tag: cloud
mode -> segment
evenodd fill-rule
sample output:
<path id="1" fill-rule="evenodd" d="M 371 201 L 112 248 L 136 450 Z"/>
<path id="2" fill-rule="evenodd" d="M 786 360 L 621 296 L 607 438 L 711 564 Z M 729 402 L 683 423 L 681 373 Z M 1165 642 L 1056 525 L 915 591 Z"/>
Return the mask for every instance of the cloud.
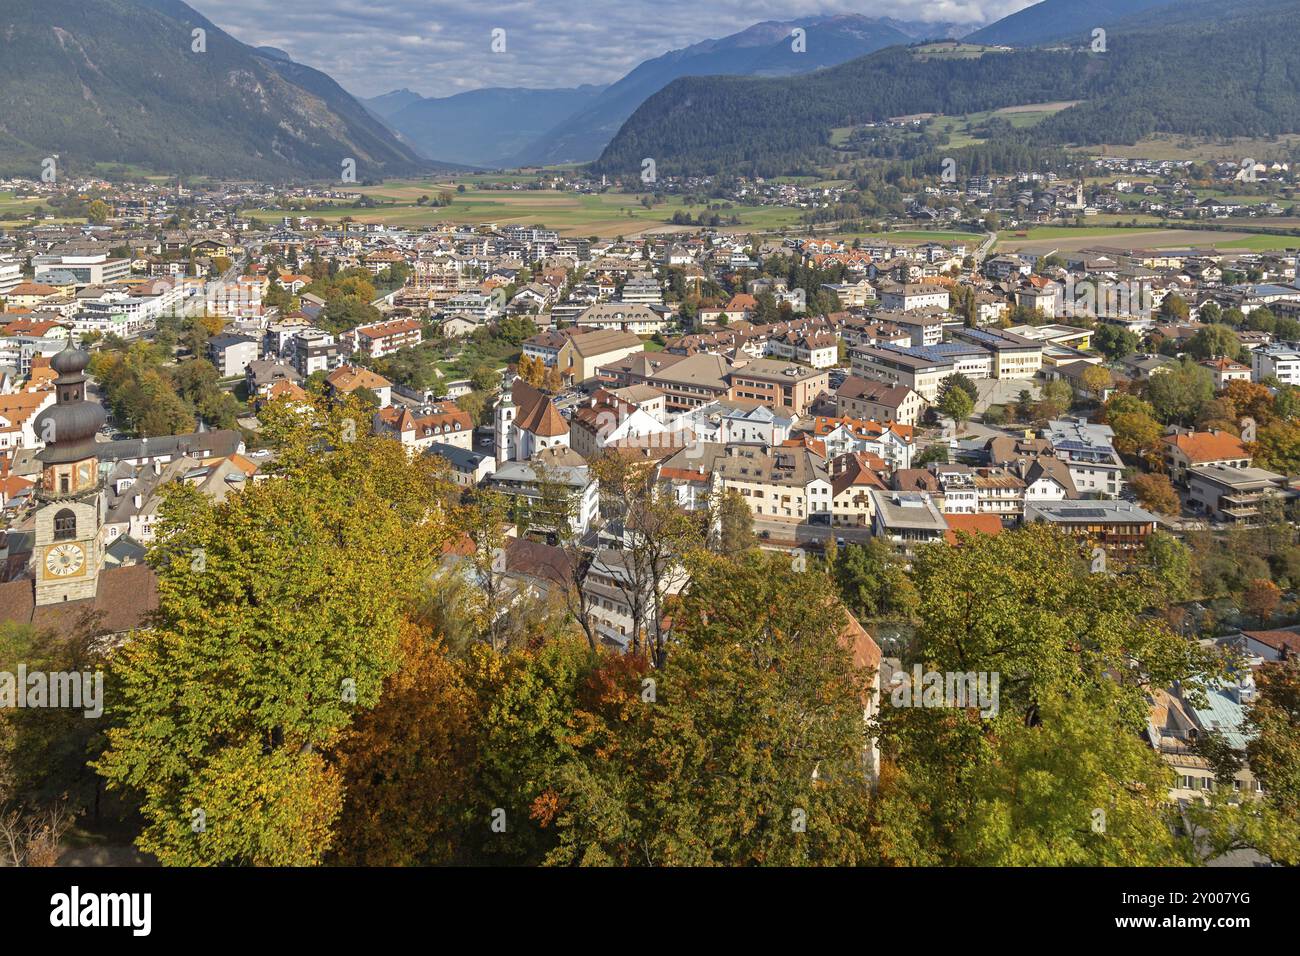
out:
<path id="1" fill-rule="evenodd" d="M 442 96 L 482 87 L 513 86 L 543 88 L 612 83 L 643 60 L 707 39 L 725 36 L 764 20 L 787 20 L 810 15 L 847 13 L 931 22 L 985 23 L 1030 5 L 1035 0 L 718 0 L 626 0 L 596 4 L 590 0 L 273 0 L 188 0 L 195 9 L 246 44 L 282 48 L 296 60 L 325 71 L 356 95 L 369 96 L 404 87 L 429 96 Z M 492 30 L 506 30 L 506 51 L 492 52 Z"/>

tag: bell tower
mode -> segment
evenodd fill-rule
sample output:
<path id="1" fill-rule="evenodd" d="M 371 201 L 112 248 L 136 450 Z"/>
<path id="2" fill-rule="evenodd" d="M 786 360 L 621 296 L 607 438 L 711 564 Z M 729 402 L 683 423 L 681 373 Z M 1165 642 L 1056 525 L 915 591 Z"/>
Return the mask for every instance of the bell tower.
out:
<path id="1" fill-rule="evenodd" d="M 46 445 L 36 456 L 42 466 L 37 499 L 31 569 L 35 583 L 35 604 L 42 605 L 95 597 L 102 558 L 102 530 L 106 501 L 100 481 L 95 436 L 104 423 L 106 414 L 99 404 L 86 400 L 85 370 L 90 355 L 76 348 L 70 333 L 66 347 L 51 359 L 51 366 L 55 373 L 56 404 L 39 414 L 33 426 Z"/>

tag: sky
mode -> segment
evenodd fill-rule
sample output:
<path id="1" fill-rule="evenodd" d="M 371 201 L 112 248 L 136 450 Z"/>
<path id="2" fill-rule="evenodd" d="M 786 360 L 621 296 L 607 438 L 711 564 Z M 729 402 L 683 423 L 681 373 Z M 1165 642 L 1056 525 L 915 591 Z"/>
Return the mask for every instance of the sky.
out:
<path id="1" fill-rule="evenodd" d="M 427 96 L 445 96 L 483 87 L 510 86 L 548 88 L 611 83 L 642 61 L 705 39 L 726 36 L 763 20 L 789 20 L 810 15 L 848 13 L 920 21 L 988 22 L 1030 5 L 1036 0 L 187 0 L 192 7 L 247 45 L 279 47 L 301 63 L 323 70 L 355 95 L 370 96 L 405 87 Z M 504 52 L 493 52 L 493 30 L 504 30 Z"/>

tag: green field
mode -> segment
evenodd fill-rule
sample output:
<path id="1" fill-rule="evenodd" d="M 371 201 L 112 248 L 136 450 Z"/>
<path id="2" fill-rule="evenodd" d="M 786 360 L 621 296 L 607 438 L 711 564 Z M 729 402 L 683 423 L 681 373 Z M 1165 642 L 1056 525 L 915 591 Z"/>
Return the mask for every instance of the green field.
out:
<path id="1" fill-rule="evenodd" d="M 590 195 L 550 190 L 493 190 L 469 187 L 462 193 L 455 189 L 462 182 L 438 182 L 430 180 L 398 180 L 371 187 L 359 187 L 357 191 L 387 205 L 375 209 L 340 206 L 334 210 L 247 210 L 248 216 L 263 220 L 277 220 L 286 215 L 305 215 L 336 221 L 346 215 L 359 222 L 414 227 L 443 223 L 464 224 L 492 223 L 546 226 L 566 235 L 611 237 L 638 234 L 647 230 L 673 231 L 670 219 L 679 210 L 695 215 L 712 212 L 703 206 L 689 206 L 675 196 L 648 209 L 641 205 L 642 194 L 608 193 Z M 735 206 L 717 211 L 724 219 L 739 216 L 740 224 L 729 228 L 760 231 L 798 230 L 801 211 L 777 206 Z M 420 206 L 415 203 L 422 196 L 433 196 L 439 190 L 453 197 L 450 206 Z M 465 177 L 463 184 L 470 187 L 472 179 L 503 183 L 509 176 Z M 535 180 L 535 176 L 517 177 L 520 182 Z"/>

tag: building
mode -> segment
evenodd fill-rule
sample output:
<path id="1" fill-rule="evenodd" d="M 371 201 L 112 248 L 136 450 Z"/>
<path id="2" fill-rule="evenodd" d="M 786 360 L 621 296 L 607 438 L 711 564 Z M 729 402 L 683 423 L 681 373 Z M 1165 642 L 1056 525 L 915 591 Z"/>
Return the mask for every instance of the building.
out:
<path id="1" fill-rule="evenodd" d="M 392 383 L 381 375 L 363 367 L 351 365 L 341 365 L 326 376 L 325 381 L 326 393 L 332 396 L 350 396 L 362 389 L 368 390 L 374 397 L 379 408 L 384 408 L 392 405 Z"/>
<path id="2" fill-rule="evenodd" d="M 436 445 L 471 451 L 473 446 L 473 422 L 469 414 L 450 401 L 443 401 L 414 410 L 407 407 L 383 407 L 375 413 L 373 424 L 375 432 L 390 435 L 412 450 L 424 451 Z"/>
<path id="3" fill-rule="evenodd" d="M 74 347 L 70 338 L 66 348 L 52 359 L 58 403 L 42 413 L 39 430 L 58 437 L 37 454 L 41 474 L 30 524 L 24 531 L 8 533 L 9 569 L 18 569 L 0 589 L 0 620 L 61 630 L 75 628 L 88 612 L 96 616 L 100 633 L 119 634 L 140 627 L 157 605 L 156 577 L 146 564 L 105 568 L 106 540 L 104 529 L 106 499 L 95 436 L 106 420 L 102 407 L 86 398 L 85 371 L 90 355 Z"/>
<path id="4" fill-rule="evenodd" d="M 568 448 L 570 441 L 570 426 L 557 409 L 550 395 L 516 377 L 510 389 L 504 389 L 494 408 L 495 457 L 498 469 L 507 461 L 526 462 L 542 451 L 561 447 Z"/>
<path id="5" fill-rule="evenodd" d="M 322 330 L 313 329 L 301 332 L 293 337 L 293 364 L 298 373 L 306 378 L 317 372 L 328 372 L 338 367 L 342 360 L 341 350 L 333 335 Z"/>
<path id="6" fill-rule="evenodd" d="M 598 458 L 605 449 L 627 443 L 640 444 L 645 447 L 661 443 L 665 447 L 682 447 L 680 436 L 669 435 L 669 427 L 636 405 L 618 398 L 613 392 L 598 388 L 585 402 L 574 408 L 570 423 L 570 447 L 588 461 Z"/>
<path id="7" fill-rule="evenodd" d="M 1115 501 L 1062 500 L 1026 503 L 1024 519 L 1026 523 L 1045 522 L 1102 549 L 1111 557 L 1123 557 L 1144 548 L 1150 535 L 1155 532 L 1158 522 L 1157 516 L 1129 502 Z"/>
<path id="8" fill-rule="evenodd" d="M 914 391 L 926 402 L 936 402 L 942 381 L 956 372 L 955 359 L 933 354 L 921 355 L 907 349 L 891 346 L 861 346 L 850 350 L 851 363 L 854 374 L 891 387 L 901 386 Z"/>
<path id="9" fill-rule="evenodd" d="M 245 376 L 250 365 L 260 358 L 260 343 L 256 338 L 234 334 L 224 334 L 211 337 L 208 342 L 209 357 L 222 378 Z"/>
<path id="10" fill-rule="evenodd" d="M 577 537 L 587 533 L 599 515 L 598 484 L 583 459 L 565 445 L 540 449 L 530 460 L 510 460 L 499 463 L 487 482 L 490 487 L 512 498 L 515 520 L 525 533 L 540 534 L 549 538 Z"/>
<path id="11" fill-rule="evenodd" d="M 787 412 L 797 416 L 804 414 L 818 396 L 828 389 L 829 377 L 826 371 L 796 364 L 765 359 L 756 359 L 730 372 L 726 380 L 729 386 L 728 398 L 760 402 L 778 412 Z"/>
<path id="12" fill-rule="evenodd" d="M 881 305 L 885 310 L 906 312 L 922 309 L 948 309 L 950 304 L 950 294 L 948 288 L 942 285 L 934 284 L 918 283 L 914 284 L 892 285 L 882 286 L 880 292 Z"/>
<path id="13" fill-rule="evenodd" d="M 644 341 L 630 332 L 572 327 L 564 329 L 543 332 L 526 340 L 522 348 L 523 354 L 542 361 L 549 368 L 557 368 L 566 382 L 584 382 L 597 377 L 600 367 L 616 363 L 630 355 L 644 351 Z"/>
<path id="14" fill-rule="evenodd" d="M 1300 385 L 1300 347 L 1293 343 L 1275 343 L 1251 350 L 1252 373 L 1254 381 L 1258 382 L 1271 377 L 1275 378 L 1284 385 Z"/>
<path id="15" fill-rule="evenodd" d="M 130 259 L 110 259 L 106 253 L 98 253 L 79 255 L 51 253 L 34 256 L 32 262 L 35 283 L 59 284 L 59 273 L 71 275 L 78 287 L 110 284 L 129 277 L 131 269 Z"/>
<path id="16" fill-rule="evenodd" d="M 886 541 L 911 558 L 920 546 L 943 541 L 949 528 L 943 514 L 928 493 L 890 490 L 872 490 L 873 535 Z"/>
<path id="17" fill-rule="evenodd" d="M 493 456 L 477 453 L 465 447 L 436 441 L 428 444 L 424 450 L 424 454 L 436 456 L 448 462 L 452 479 L 458 485 L 464 488 L 476 487 L 494 473 L 496 463 Z"/>
<path id="18" fill-rule="evenodd" d="M 1272 513 L 1280 512 L 1284 504 L 1296 496 L 1285 476 L 1261 468 L 1241 467 L 1224 464 L 1190 466 L 1185 475 L 1188 487 L 1187 505 L 1190 509 L 1205 514 L 1215 520 L 1237 524 L 1255 524 L 1265 519 Z"/>
<path id="19" fill-rule="evenodd" d="M 661 331 L 666 327 L 667 321 L 663 313 L 644 305 L 621 302 L 595 303 L 580 313 L 576 321 L 578 326 L 595 328 L 632 333 L 639 336 L 649 336 Z"/>
<path id="20" fill-rule="evenodd" d="M 727 447 L 715 465 L 724 489 L 737 491 L 749 506 L 755 517 L 792 523 L 812 522 L 830 524 L 832 510 L 832 488 L 824 460 L 804 447 L 776 447 L 768 451 L 755 446 L 733 445 Z"/>
<path id="21" fill-rule="evenodd" d="M 1208 432 L 1192 432 L 1175 434 L 1162 439 L 1166 469 L 1172 481 L 1186 481 L 1189 468 L 1200 466 L 1222 465 L 1245 469 L 1251 465 L 1253 459 L 1241 439 L 1231 433 L 1219 430 L 1213 430 Z"/>
<path id="22" fill-rule="evenodd" d="M 348 351 L 361 354 L 373 358 L 377 358 L 389 355 L 401 349 L 419 345 L 422 340 L 422 324 L 414 319 L 400 319 L 359 327 L 344 333 L 340 338 L 341 345 Z"/>
<path id="23" fill-rule="evenodd" d="M 1113 431 L 1109 426 L 1089 423 L 1082 419 L 1067 419 L 1049 422 L 1042 434 L 1049 442 L 1054 455 L 1067 463 L 1076 491 L 1083 495 L 1094 495 L 1110 498 L 1118 498 L 1125 485 L 1123 478 L 1124 464 L 1112 445 Z"/>
<path id="24" fill-rule="evenodd" d="M 926 402 L 915 390 L 903 385 L 892 385 L 854 375 L 846 378 L 836 393 L 838 415 L 867 420 L 891 421 L 910 426 L 917 425 L 926 407 Z"/>

